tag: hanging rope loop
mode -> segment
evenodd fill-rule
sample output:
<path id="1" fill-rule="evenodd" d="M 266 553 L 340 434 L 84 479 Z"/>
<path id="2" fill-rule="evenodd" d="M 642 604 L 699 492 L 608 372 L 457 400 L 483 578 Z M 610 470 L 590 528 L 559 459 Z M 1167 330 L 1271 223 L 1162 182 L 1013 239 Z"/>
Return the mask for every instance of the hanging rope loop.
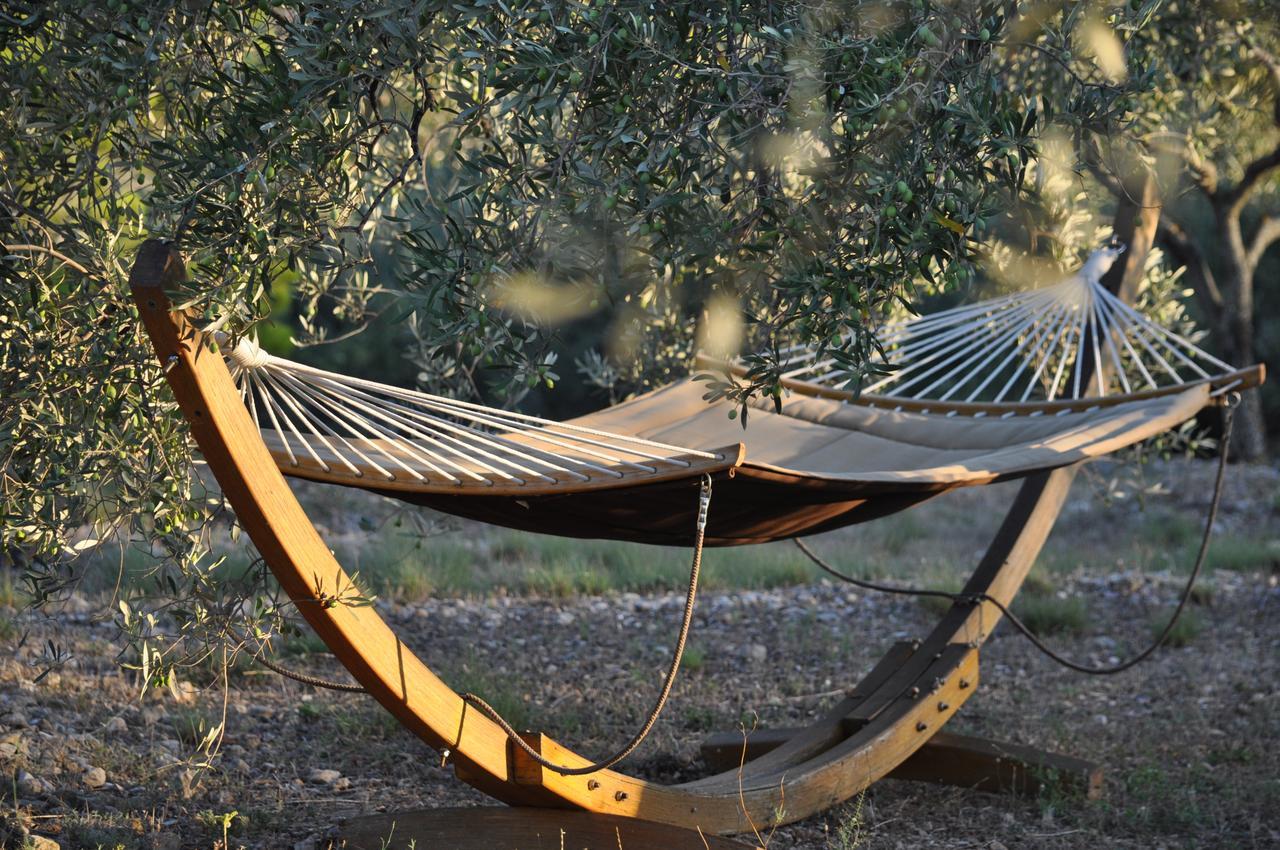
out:
<path id="1" fill-rule="evenodd" d="M 712 492 L 711 475 L 703 474 L 700 481 L 699 506 L 690 575 L 682 619 L 672 660 L 659 694 L 643 725 L 621 749 L 608 758 L 585 767 L 573 768 L 556 764 L 548 760 L 527 744 L 519 734 L 493 707 L 480 697 L 470 692 L 460 695 L 464 702 L 480 711 L 499 726 L 514 743 L 539 764 L 563 775 L 584 775 L 612 767 L 635 751 L 647 737 L 664 709 L 669 697 L 681 664 L 691 626 L 700 574 L 704 538 Z M 336 691 L 366 693 L 366 689 L 358 685 L 333 681 L 288 669 L 271 661 L 259 652 L 253 658 L 268 669 L 300 683 Z M 448 758 L 449 750 L 445 749 L 441 764 Z"/>
<path id="2" fill-rule="evenodd" d="M 994 605 L 1009 622 L 1041 652 L 1055 662 L 1074 671 L 1089 675 L 1111 675 L 1126 671 L 1145 660 L 1164 644 L 1190 600 L 1195 583 L 1205 562 L 1220 505 L 1233 426 L 1234 404 L 1225 404 L 1223 427 L 1213 493 L 1210 503 L 1199 549 L 1189 576 L 1170 619 L 1155 640 L 1138 654 L 1115 665 L 1097 667 L 1084 665 L 1064 656 L 1047 645 L 1000 600 L 986 593 L 957 593 L 928 589 L 898 587 L 856 578 L 838 570 L 818 555 L 799 538 L 792 541 L 814 564 L 838 580 L 866 590 L 909 596 L 943 598 L 955 603 L 976 605 L 985 602 Z"/>
<path id="3" fill-rule="evenodd" d="M 575 768 L 557 764 L 547 759 L 531 747 L 507 721 L 490 705 L 477 695 L 468 692 L 461 695 L 463 701 L 479 710 L 502 729 L 511 741 L 530 758 L 547 769 L 566 776 L 586 775 L 610 768 L 634 752 L 649 734 L 665 707 L 681 664 L 691 625 L 699 580 L 705 531 L 712 491 L 712 478 L 705 473 L 701 478 L 698 514 L 690 575 L 682 620 L 671 662 L 660 692 L 643 725 L 621 749 L 607 758 L 589 765 Z"/>

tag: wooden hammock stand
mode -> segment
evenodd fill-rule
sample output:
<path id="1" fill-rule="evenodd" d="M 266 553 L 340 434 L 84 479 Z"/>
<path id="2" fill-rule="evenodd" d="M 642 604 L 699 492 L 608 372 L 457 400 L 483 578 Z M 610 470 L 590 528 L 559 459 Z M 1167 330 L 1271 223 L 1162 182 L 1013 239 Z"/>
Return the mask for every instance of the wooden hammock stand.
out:
<path id="1" fill-rule="evenodd" d="M 338 603 L 352 585 L 292 493 L 248 414 L 221 355 L 187 315 L 173 311 L 163 291 L 186 276 L 181 256 L 162 242 L 145 243 L 129 279 L 134 297 L 174 393 L 204 457 L 253 542 L 301 614 L 360 685 L 418 737 L 446 756 L 460 779 L 510 806 L 554 810 L 515 822 L 526 825 L 559 816 L 572 832 L 587 823 L 565 808 L 635 820 L 644 835 L 635 846 L 705 846 L 697 833 L 666 832 L 660 842 L 653 838 L 654 823 L 714 834 L 743 833 L 807 817 L 848 799 L 886 775 L 923 778 L 988 789 L 1035 790 L 1038 766 L 1050 768 L 1091 796 L 1100 789 L 1100 772 L 1089 763 L 939 732 L 978 687 L 980 648 L 1002 617 L 991 602 L 954 604 L 922 641 L 895 644 L 843 700 L 809 728 L 758 733 L 745 743 L 737 732 L 712 738 L 704 748 L 709 760 L 724 772 L 681 785 L 663 786 L 608 769 L 585 776 L 564 776 L 532 761 L 487 717 L 471 708 L 404 645 L 372 606 L 356 607 Z M 1011 603 L 1055 523 L 1077 469 L 1067 467 L 1028 476 L 964 591 Z M 1158 207 L 1122 207 L 1115 231 L 1131 248 L 1103 280 L 1110 290 L 1131 301 L 1152 241 Z M 490 828 L 458 832 L 458 846 L 505 847 L 499 835 L 526 811 L 480 810 Z M 523 737 L 537 752 L 561 765 L 584 765 L 590 762 L 544 734 L 530 733 Z M 419 828 L 446 835 L 449 821 L 439 814 L 420 816 Z M 614 829 L 596 824 L 581 835 L 607 835 L 600 846 L 613 846 Z M 350 847 L 369 837 L 384 818 L 355 829 Z M 397 840 L 414 831 L 410 817 L 397 834 Z"/>

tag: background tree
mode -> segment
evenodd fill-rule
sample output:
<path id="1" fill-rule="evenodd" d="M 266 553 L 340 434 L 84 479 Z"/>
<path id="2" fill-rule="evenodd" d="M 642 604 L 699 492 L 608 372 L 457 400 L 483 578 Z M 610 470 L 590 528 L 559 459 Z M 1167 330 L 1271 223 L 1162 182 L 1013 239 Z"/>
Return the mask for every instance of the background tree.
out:
<path id="1" fill-rule="evenodd" d="M 1184 266 L 1201 315 L 1210 331 L 1210 342 L 1229 363 L 1244 365 L 1268 359 L 1269 350 L 1258 346 L 1269 316 L 1258 308 L 1258 279 L 1266 254 L 1280 238 L 1280 65 L 1280 23 L 1273 3 L 1232 1 L 1209 3 L 1170 2 L 1154 10 L 1149 24 L 1134 31 L 1126 46 L 1144 73 L 1132 84 L 1133 144 L 1160 179 L 1163 210 L 1157 240 L 1177 264 Z M 1263 391 L 1248 392 L 1236 420 L 1234 455 L 1243 460 L 1264 460 L 1268 450 Z M 1093 139 L 1089 152 L 1093 172 L 1112 193 L 1124 192 L 1125 155 L 1114 144 Z"/>
<path id="2" fill-rule="evenodd" d="M 1258 309 L 1256 282 L 1263 258 L 1280 236 L 1280 104 L 1280 24 L 1274 5 L 1257 3 L 1205 4 L 1173 3 L 1144 35 L 1139 50 L 1159 61 L 1148 110 L 1149 140 L 1166 176 L 1166 214 L 1157 237 L 1178 263 L 1187 267 L 1187 278 L 1196 291 L 1198 305 L 1222 354 L 1228 361 L 1248 365 L 1264 357 L 1258 346 L 1258 324 L 1267 313 Z M 1246 461 L 1266 458 L 1266 422 L 1260 392 L 1248 393 L 1240 413 L 1235 451 Z M 1189 185 L 1189 196 L 1179 193 Z"/>

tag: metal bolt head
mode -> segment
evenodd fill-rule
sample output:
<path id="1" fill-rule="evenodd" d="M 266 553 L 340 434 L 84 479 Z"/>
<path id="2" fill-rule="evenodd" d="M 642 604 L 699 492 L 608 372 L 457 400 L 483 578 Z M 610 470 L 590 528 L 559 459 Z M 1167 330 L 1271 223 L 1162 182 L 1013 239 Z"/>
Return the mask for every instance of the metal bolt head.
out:
<path id="1" fill-rule="evenodd" d="M 962 689 L 967 689 L 970 685 L 969 679 L 961 678 L 959 682 L 959 687 Z"/>
<path id="2" fill-rule="evenodd" d="M 598 790 L 600 783 L 596 779 L 589 779 L 587 783 L 588 790 Z"/>
<path id="3" fill-rule="evenodd" d="M 916 730 L 921 733 L 927 729 L 927 723 L 921 721 L 916 724 Z"/>
<path id="4" fill-rule="evenodd" d="M 938 703 L 938 710 L 943 713 L 949 709 L 949 704 L 943 700 Z"/>
<path id="5" fill-rule="evenodd" d="M 626 800 L 628 796 L 627 792 L 619 790 L 615 794 L 615 800 L 619 802 Z"/>

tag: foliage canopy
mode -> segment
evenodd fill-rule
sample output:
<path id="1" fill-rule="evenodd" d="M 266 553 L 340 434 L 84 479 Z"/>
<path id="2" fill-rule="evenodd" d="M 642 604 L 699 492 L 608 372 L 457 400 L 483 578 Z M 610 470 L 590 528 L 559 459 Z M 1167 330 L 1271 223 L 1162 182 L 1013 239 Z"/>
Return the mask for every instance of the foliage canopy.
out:
<path id="1" fill-rule="evenodd" d="M 39 597 L 74 577 L 74 553 L 115 535 L 168 553 L 155 581 L 168 618 L 127 616 L 154 674 L 180 658 L 155 633 L 227 636 L 228 623 L 258 618 L 261 635 L 278 628 L 283 610 L 260 597 L 261 574 L 233 594 L 205 557 L 207 523 L 220 509 L 193 471 L 185 433 L 126 301 L 125 280 L 134 248 L 148 235 L 171 237 L 189 254 L 192 279 L 182 301 L 234 338 L 271 313 L 273 294 L 290 290 L 302 316 L 298 344 L 320 343 L 358 330 L 377 313 L 412 327 L 422 380 L 435 388 L 516 402 L 526 388 L 556 380 L 557 323 L 588 314 L 607 316 L 615 345 L 586 370 L 621 393 L 684 369 L 695 339 L 687 327 L 705 312 L 745 331 L 750 378 L 719 390 L 737 401 L 778 393 L 777 348 L 792 341 L 815 343 L 857 375 L 875 344 L 869 324 L 925 289 L 951 286 L 969 277 L 974 245 L 1020 193 L 1047 122 L 1074 136 L 1106 133 L 1124 121 L 1126 86 L 1107 82 L 1102 53 L 1077 37 L 1085 23 L 1123 34 L 1142 26 L 1153 2 L 1111 10 L 1069 2 L 1029 16 L 1013 2 L 711 2 L 707 3 L 287 0 L 254 3 L 116 0 L 13 3 L 1 18 L 0 233 L 6 246 L 0 302 L 0 379 L 3 383 L 0 546 L 26 559 Z M 1074 68 L 1051 105 L 1016 84 L 1018 72 L 1044 64 Z"/>

